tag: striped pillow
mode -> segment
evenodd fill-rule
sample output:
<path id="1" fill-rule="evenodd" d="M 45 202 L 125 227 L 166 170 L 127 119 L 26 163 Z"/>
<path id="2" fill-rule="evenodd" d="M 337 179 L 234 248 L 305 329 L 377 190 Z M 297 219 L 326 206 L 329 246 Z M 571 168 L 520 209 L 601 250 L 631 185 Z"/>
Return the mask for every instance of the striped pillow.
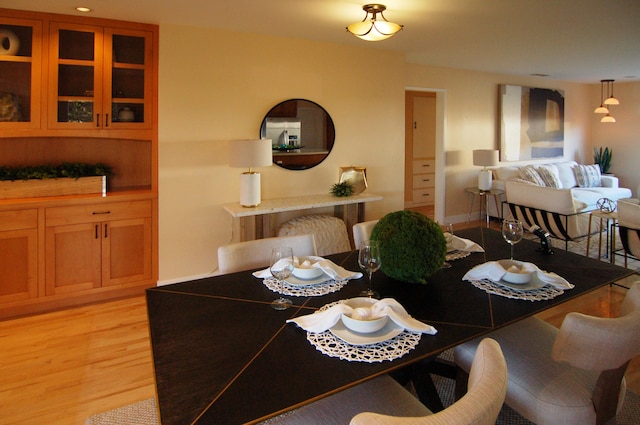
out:
<path id="1" fill-rule="evenodd" d="M 545 186 L 545 183 L 540 176 L 540 175 L 533 166 L 526 166 L 518 168 L 518 172 L 521 178 L 539 186 Z"/>
<path id="2" fill-rule="evenodd" d="M 544 182 L 547 187 L 556 188 L 561 188 L 562 186 L 558 175 L 551 167 L 547 166 L 541 166 L 536 169 L 541 178 Z"/>
<path id="3" fill-rule="evenodd" d="M 577 165 L 573 167 L 577 182 L 579 187 L 583 188 L 594 187 L 601 187 L 601 174 L 599 166 L 600 165 L 594 164 L 592 165 Z"/>

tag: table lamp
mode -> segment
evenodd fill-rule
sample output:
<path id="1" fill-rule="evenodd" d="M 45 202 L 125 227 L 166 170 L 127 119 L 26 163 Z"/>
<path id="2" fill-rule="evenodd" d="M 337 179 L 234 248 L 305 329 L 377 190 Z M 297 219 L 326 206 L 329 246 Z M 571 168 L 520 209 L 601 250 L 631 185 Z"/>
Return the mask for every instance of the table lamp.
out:
<path id="1" fill-rule="evenodd" d="M 491 190 L 492 184 L 492 172 L 486 167 L 498 165 L 499 159 L 499 150 L 473 150 L 473 165 L 485 167 L 480 172 L 478 179 L 478 189 L 484 191 Z"/>
<path id="2" fill-rule="evenodd" d="M 272 141 L 269 139 L 253 139 L 249 140 L 236 140 L 231 142 L 230 157 L 229 163 L 231 167 L 242 168 L 248 168 L 249 170 L 241 175 L 240 194 L 240 204 L 245 207 L 254 207 L 260 204 L 261 200 L 261 182 L 260 173 L 252 170 L 252 168 L 268 166 L 272 165 Z"/>

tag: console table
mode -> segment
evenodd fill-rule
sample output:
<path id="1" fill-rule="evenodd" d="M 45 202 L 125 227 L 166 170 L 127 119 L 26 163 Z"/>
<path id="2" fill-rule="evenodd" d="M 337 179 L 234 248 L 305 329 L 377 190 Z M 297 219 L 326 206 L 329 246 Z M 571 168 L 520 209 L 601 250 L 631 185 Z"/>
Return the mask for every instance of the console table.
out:
<path id="1" fill-rule="evenodd" d="M 271 215 L 283 212 L 328 207 L 334 207 L 334 216 L 341 218 L 345 221 L 350 238 L 352 238 L 352 226 L 356 223 L 364 220 L 364 209 L 365 203 L 382 200 L 382 196 L 370 193 L 361 193 L 345 197 L 336 197 L 328 194 L 312 195 L 276 199 L 264 200 L 257 207 L 244 207 L 237 203 L 227 204 L 223 207 L 232 217 L 240 219 L 242 232 L 241 240 L 259 239 L 272 236 L 270 219 Z M 255 220 L 255 227 L 252 235 L 246 220 Z"/>

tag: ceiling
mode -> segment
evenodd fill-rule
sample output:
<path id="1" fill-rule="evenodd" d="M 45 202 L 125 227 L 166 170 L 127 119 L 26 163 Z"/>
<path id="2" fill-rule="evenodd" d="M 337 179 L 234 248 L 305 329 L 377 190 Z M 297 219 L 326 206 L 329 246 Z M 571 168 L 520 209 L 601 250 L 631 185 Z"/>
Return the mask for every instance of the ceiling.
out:
<path id="1" fill-rule="evenodd" d="M 618 81 L 640 81 L 640 0 L 384 0 L 387 7 L 385 15 L 388 20 L 404 25 L 404 30 L 390 39 L 379 42 L 365 42 L 347 33 L 345 27 L 364 18 L 363 1 L 353 0 L 62 0 L 0 0 L 0 7 L 78 15 L 74 7 L 81 5 L 93 8 L 90 16 L 161 24 L 165 23 L 216 28 L 361 46 L 373 49 L 386 49 L 404 53 L 408 62 L 489 72 L 520 75 L 544 74 L 553 79 L 578 82 L 595 83 L 602 79 L 614 79 Z"/>

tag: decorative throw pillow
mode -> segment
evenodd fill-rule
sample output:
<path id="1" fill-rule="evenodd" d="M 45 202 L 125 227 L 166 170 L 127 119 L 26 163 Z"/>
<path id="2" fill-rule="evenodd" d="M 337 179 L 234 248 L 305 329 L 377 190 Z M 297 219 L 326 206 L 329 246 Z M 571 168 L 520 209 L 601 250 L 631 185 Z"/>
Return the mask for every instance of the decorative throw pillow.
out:
<path id="1" fill-rule="evenodd" d="M 562 186 L 559 177 L 550 166 L 541 166 L 536 169 L 541 178 L 544 182 L 547 187 L 556 188 L 561 188 Z"/>
<path id="2" fill-rule="evenodd" d="M 540 176 L 536 170 L 533 166 L 526 166 L 524 167 L 520 167 L 518 171 L 521 178 L 529 181 L 539 186 L 545 186 L 545 183 Z"/>
<path id="3" fill-rule="evenodd" d="M 599 166 L 600 165 L 595 164 L 591 165 L 577 165 L 573 167 L 577 182 L 579 187 L 584 188 L 593 187 L 597 187 L 601 186 L 601 174 Z"/>

